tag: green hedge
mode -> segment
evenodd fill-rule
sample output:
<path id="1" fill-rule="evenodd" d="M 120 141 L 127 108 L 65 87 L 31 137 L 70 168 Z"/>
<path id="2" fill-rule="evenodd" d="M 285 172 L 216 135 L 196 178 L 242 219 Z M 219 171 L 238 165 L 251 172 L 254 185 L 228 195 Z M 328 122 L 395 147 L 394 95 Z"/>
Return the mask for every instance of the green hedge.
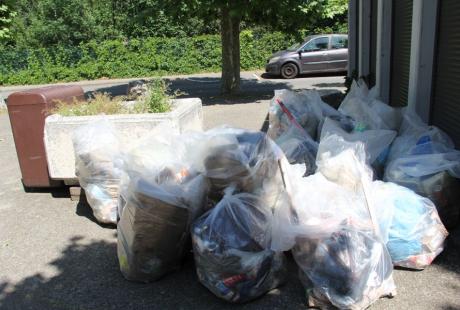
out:
<path id="1" fill-rule="evenodd" d="M 88 42 L 75 47 L 67 47 L 59 46 L 45 49 L 27 50 L 8 49 L 0 46 L 0 85 L 17 84 L 36 84 L 63 81 L 89 80 L 103 78 L 143 77 L 170 74 L 188 74 L 192 73 L 220 71 L 221 56 L 220 35 L 204 35 L 190 38 L 163 38 L 153 37 L 140 40 L 136 39 L 125 42 L 118 40 L 112 40 L 101 42 Z M 292 38 L 280 33 L 270 33 L 260 34 L 245 30 L 241 35 L 241 69 L 246 70 L 262 68 L 272 52 L 285 48 L 293 42 Z"/>

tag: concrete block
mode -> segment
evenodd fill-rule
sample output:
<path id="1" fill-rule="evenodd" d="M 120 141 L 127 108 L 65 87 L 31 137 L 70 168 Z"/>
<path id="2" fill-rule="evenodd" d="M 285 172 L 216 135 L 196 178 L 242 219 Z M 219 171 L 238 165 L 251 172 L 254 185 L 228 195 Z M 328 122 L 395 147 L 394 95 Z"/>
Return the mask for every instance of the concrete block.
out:
<path id="1" fill-rule="evenodd" d="M 95 121 L 102 118 L 107 119 L 115 126 L 120 137 L 122 145 L 129 145 L 133 141 L 149 135 L 153 133 L 159 124 L 168 123 L 176 133 L 180 133 L 191 130 L 196 131 L 203 131 L 202 104 L 200 98 L 187 98 L 185 99 L 176 99 L 172 101 L 172 112 L 163 113 L 135 114 L 84 116 L 66 117 L 58 115 L 52 115 L 47 117 L 45 122 L 44 139 L 48 166 L 50 177 L 57 180 L 63 180 L 68 184 L 74 184 L 77 179 L 75 175 L 75 159 L 72 141 L 72 134 L 75 129 L 90 122 Z"/>

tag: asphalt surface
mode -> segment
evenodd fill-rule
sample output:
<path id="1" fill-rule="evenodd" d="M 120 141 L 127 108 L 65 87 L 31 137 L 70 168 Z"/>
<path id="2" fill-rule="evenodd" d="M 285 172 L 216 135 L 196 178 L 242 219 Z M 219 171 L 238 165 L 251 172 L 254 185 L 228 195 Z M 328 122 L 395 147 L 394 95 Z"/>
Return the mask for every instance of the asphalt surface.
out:
<path id="1" fill-rule="evenodd" d="M 290 257 L 288 283 L 251 303 L 240 305 L 230 305 L 215 297 L 197 281 L 192 255 L 187 258 L 182 269 L 165 277 L 156 283 L 140 284 L 126 281 L 119 271 L 116 250 L 116 230 L 96 223 L 88 206 L 70 201 L 65 190 L 48 192 L 25 193 L 22 188 L 19 169 L 7 113 L 0 116 L 0 309 L 306 309 L 304 292 L 298 278 L 295 264 Z M 395 270 L 394 275 L 398 294 L 395 298 L 378 300 L 370 309 L 442 309 L 447 310 L 460 309 L 460 235 L 457 229 L 455 238 L 450 238 L 446 249 L 428 269 L 421 271 Z M 194 96 L 198 91 L 202 92 L 205 128 L 223 124 L 258 130 L 263 127 L 266 119 L 269 97 L 278 83 L 284 83 L 293 88 L 309 88 L 316 84 L 334 84 L 343 81 L 342 77 L 319 78 L 315 77 L 289 81 L 275 81 L 269 86 L 261 86 L 262 91 L 253 86 L 246 94 L 236 98 L 220 98 L 213 82 L 198 84 L 191 88 Z M 247 85 L 261 84 L 255 77 Z"/>

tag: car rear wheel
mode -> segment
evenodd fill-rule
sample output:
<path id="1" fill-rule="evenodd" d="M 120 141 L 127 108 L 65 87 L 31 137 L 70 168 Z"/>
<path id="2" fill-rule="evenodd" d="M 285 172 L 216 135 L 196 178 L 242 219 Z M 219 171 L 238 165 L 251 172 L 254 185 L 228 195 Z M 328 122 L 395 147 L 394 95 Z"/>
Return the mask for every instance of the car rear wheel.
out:
<path id="1" fill-rule="evenodd" d="M 298 74 L 298 69 L 296 65 L 292 63 L 287 63 L 281 67 L 281 76 L 286 79 L 290 79 L 295 78 Z"/>

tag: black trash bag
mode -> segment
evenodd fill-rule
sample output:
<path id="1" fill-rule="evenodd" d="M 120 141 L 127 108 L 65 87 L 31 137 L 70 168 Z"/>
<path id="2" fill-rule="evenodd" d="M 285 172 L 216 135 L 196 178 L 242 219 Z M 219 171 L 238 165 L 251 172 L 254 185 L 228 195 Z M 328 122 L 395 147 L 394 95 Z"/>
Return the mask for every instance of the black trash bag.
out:
<path id="1" fill-rule="evenodd" d="M 252 194 L 244 193 L 237 194 L 227 193 L 221 201 L 211 210 L 198 219 L 194 224 L 192 230 L 192 238 L 197 274 L 200 282 L 218 297 L 230 302 L 239 303 L 250 301 L 281 285 L 285 281 L 286 271 L 285 255 L 281 252 L 275 252 L 269 249 L 271 238 L 271 225 L 273 216 L 270 208 L 265 206 L 260 198 Z"/>

